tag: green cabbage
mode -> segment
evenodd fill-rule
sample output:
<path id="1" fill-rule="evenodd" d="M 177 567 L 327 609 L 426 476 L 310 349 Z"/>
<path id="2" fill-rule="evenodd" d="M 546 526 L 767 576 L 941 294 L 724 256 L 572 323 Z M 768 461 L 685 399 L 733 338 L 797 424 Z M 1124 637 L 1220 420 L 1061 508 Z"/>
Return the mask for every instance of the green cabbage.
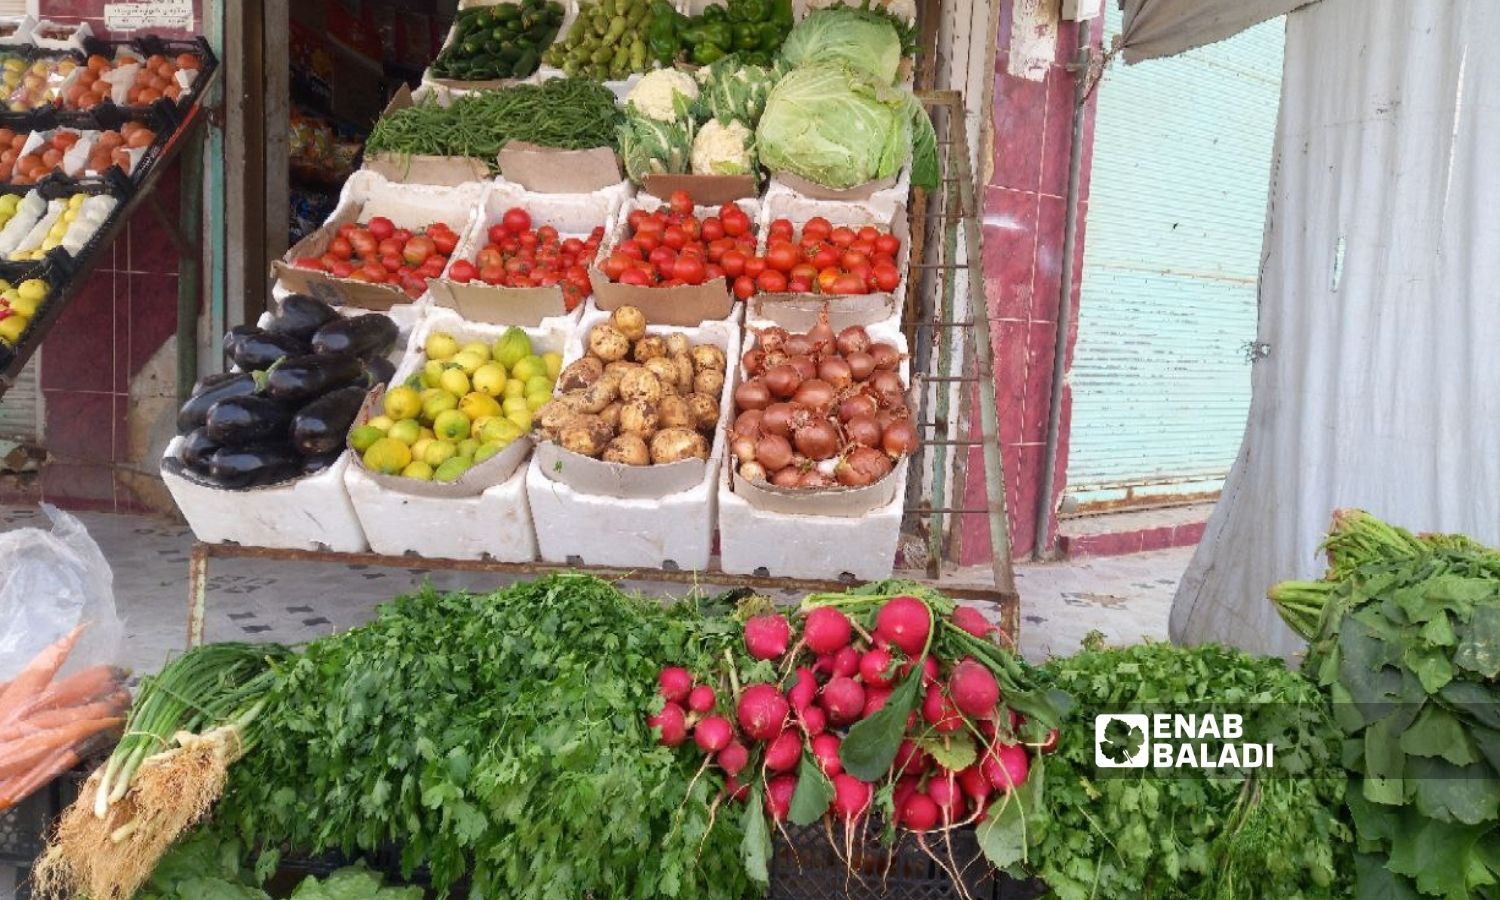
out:
<path id="1" fill-rule="evenodd" d="M 689 172 L 694 135 L 691 119 L 687 123 L 667 122 L 630 114 L 619 128 L 618 134 L 620 151 L 628 176 L 638 184 L 649 174 L 683 174 Z"/>
<path id="2" fill-rule="evenodd" d="M 829 188 L 844 189 L 896 175 L 910 157 L 912 182 L 916 187 L 935 188 L 939 179 L 936 139 L 930 118 L 910 92 L 882 84 L 866 73 L 836 64 L 808 65 L 792 70 L 772 89 L 756 133 L 761 163 L 773 172 L 785 171 Z"/>
<path id="3" fill-rule="evenodd" d="M 791 67 L 820 63 L 841 62 L 868 72 L 886 84 L 893 84 L 896 80 L 902 57 L 901 39 L 890 19 L 881 13 L 841 6 L 812 11 L 792 29 L 781 49 L 781 58 Z"/>

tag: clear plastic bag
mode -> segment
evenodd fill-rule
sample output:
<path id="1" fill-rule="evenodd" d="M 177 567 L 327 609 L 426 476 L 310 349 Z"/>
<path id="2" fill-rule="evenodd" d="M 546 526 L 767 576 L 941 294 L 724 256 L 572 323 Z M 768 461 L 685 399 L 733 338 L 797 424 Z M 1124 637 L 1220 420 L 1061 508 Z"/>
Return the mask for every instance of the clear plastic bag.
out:
<path id="1" fill-rule="evenodd" d="M 116 661 L 124 629 L 116 611 L 110 566 L 80 520 L 45 503 L 42 508 L 52 522 L 52 529 L 26 528 L 0 533 L 0 683 L 11 679 L 43 650 L 81 623 L 89 623 L 68 658 L 64 671 Z"/>

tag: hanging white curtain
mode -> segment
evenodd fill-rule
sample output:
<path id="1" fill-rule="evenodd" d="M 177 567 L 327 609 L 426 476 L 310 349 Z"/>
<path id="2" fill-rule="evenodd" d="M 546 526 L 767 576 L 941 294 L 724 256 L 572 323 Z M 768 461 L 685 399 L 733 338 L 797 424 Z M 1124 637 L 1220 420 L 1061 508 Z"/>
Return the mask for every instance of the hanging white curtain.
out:
<path id="1" fill-rule="evenodd" d="M 1118 41 L 1128 63 L 1176 54 L 1227 38 L 1257 24 L 1288 13 L 1317 0 L 1120 0 L 1124 12 L 1123 29 Z"/>
<path id="2" fill-rule="evenodd" d="M 1265 653 L 1290 655 L 1301 647 L 1264 598 L 1267 587 L 1278 580 L 1320 576 L 1324 564 L 1315 551 L 1335 507 L 1356 505 L 1413 530 L 1461 531 L 1489 543 L 1500 543 L 1500 110 L 1500 56 L 1493 48 L 1500 26 L 1500 3 L 1493 0 L 1324 0 L 1289 16 L 1282 97 L 1260 288 L 1259 337 L 1268 355 L 1254 365 L 1247 438 L 1174 602 L 1169 630 L 1178 642 L 1218 641 Z"/>

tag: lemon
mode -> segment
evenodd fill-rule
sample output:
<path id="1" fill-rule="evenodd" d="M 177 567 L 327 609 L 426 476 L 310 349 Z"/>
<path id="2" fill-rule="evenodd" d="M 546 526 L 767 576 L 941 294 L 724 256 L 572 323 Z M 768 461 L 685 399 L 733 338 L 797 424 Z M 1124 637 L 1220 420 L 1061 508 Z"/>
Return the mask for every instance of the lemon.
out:
<path id="1" fill-rule="evenodd" d="M 469 435 L 471 423 L 469 417 L 464 413 L 456 409 L 450 409 L 439 414 L 434 421 L 434 430 L 440 439 L 454 441 L 461 441 Z"/>
<path id="2" fill-rule="evenodd" d="M 474 461 L 476 464 L 484 462 L 504 449 L 502 445 L 496 442 L 488 442 L 481 445 L 476 451 L 474 457 Z"/>
<path id="3" fill-rule="evenodd" d="M 395 419 L 414 419 L 421 413 L 422 401 L 419 392 L 411 387 L 401 386 L 392 389 L 385 394 L 383 400 L 383 408 L 386 414 Z"/>
<path id="4" fill-rule="evenodd" d="M 376 428 L 383 436 L 394 423 L 394 420 L 387 416 L 383 415 L 379 415 L 368 419 L 367 426 Z"/>
<path id="5" fill-rule="evenodd" d="M 482 359 L 487 362 L 491 359 L 490 347 L 482 342 L 473 342 L 463 345 L 461 353 L 471 353 L 478 356 Z"/>
<path id="6" fill-rule="evenodd" d="M 532 347 L 530 338 L 523 330 L 512 325 L 500 338 L 496 340 L 492 349 L 493 358 L 504 365 L 510 370 L 518 361 L 532 353 Z"/>
<path id="7" fill-rule="evenodd" d="M 368 469 L 393 476 L 407 467 L 412 461 L 410 448 L 404 443 L 389 437 L 382 437 L 374 442 L 364 453 L 363 462 Z"/>
<path id="8" fill-rule="evenodd" d="M 547 352 L 542 355 L 548 378 L 555 380 L 559 376 L 562 366 L 562 358 L 561 354 L 554 352 Z"/>
<path id="9" fill-rule="evenodd" d="M 524 398 L 528 408 L 534 412 L 552 400 L 552 394 L 549 392 L 528 393 Z"/>
<path id="10" fill-rule="evenodd" d="M 506 381 L 503 396 L 508 399 L 518 397 L 524 397 L 525 391 L 525 382 L 516 378 L 511 378 Z"/>
<path id="11" fill-rule="evenodd" d="M 439 467 L 448 460 L 457 455 L 457 447 L 455 443 L 441 440 L 430 443 L 423 454 L 422 458 L 425 463 L 435 468 Z"/>
<path id="12" fill-rule="evenodd" d="M 459 343 L 450 335 L 443 332 L 432 332 L 428 336 L 424 345 L 425 353 L 430 361 L 446 361 L 459 352 Z"/>
<path id="13" fill-rule="evenodd" d="M 459 409 L 472 420 L 484 417 L 501 415 L 501 404 L 492 396 L 476 391 L 467 394 L 460 400 Z"/>
<path id="14" fill-rule="evenodd" d="M 45 280 L 34 278 L 23 280 L 16 288 L 20 297 L 38 302 L 47 296 L 50 287 Z M 8 289 L 11 287 L 7 284 L 4 289 Z"/>
<path id="15" fill-rule="evenodd" d="M 481 443 L 477 440 L 472 438 L 467 438 L 457 444 L 457 449 L 456 456 L 462 458 L 471 460 L 476 452 Z"/>
<path id="16" fill-rule="evenodd" d="M 450 483 L 457 480 L 466 471 L 471 467 L 472 462 L 469 458 L 459 457 L 454 457 L 442 464 L 434 473 L 434 480 L 446 483 Z"/>
<path id="17" fill-rule="evenodd" d="M 446 364 L 438 360 L 430 359 L 424 365 L 420 375 L 420 381 L 423 387 L 429 389 L 437 388 L 440 382 L 441 376 Z"/>
<path id="18" fill-rule="evenodd" d="M 30 319 L 23 315 L 12 315 L 0 320 L 0 338 L 12 344 L 17 344 L 29 325 Z"/>
<path id="19" fill-rule="evenodd" d="M 470 437 L 479 438 L 485 428 L 492 422 L 502 417 L 495 415 L 491 415 L 475 418 L 471 421 Z"/>
<path id="20" fill-rule="evenodd" d="M 436 442 L 432 437 L 423 436 L 410 446 L 414 460 L 425 460 L 426 450 Z"/>
<path id="21" fill-rule="evenodd" d="M 444 370 L 439 382 L 439 388 L 457 397 L 462 397 L 471 391 L 470 380 L 465 370 L 458 366 L 450 366 Z"/>
<path id="22" fill-rule="evenodd" d="M 425 462 L 420 460 L 414 460 L 403 469 L 400 474 L 404 477 L 426 481 L 432 480 L 434 469 Z"/>
<path id="23" fill-rule="evenodd" d="M 420 438 L 420 424 L 414 419 L 407 418 L 396 422 L 387 432 L 387 436 L 409 446 L 415 444 Z"/>
<path id="24" fill-rule="evenodd" d="M 454 394 L 438 389 L 423 399 L 422 416 L 425 421 L 433 422 L 444 412 L 457 409 L 458 399 Z"/>
<path id="25" fill-rule="evenodd" d="M 532 355 L 524 357 L 515 364 L 510 370 L 511 377 L 522 380 L 524 382 L 535 376 L 546 376 L 547 372 L 546 364 L 540 357 Z"/>
<path id="26" fill-rule="evenodd" d="M 363 453 L 376 441 L 383 437 L 385 433 L 380 429 L 366 424 L 357 426 L 350 432 L 350 445 L 356 452 Z"/>
<path id="27" fill-rule="evenodd" d="M 79 193 L 71 196 L 68 201 L 68 207 L 71 209 L 77 209 L 81 207 L 87 198 L 88 195 Z"/>
<path id="28" fill-rule="evenodd" d="M 431 428 L 424 425 L 421 430 L 421 437 L 430 440 L 436 440 L 436 435 Z"/>
<path id="29" fill-rule="evenodd" d="M 499 364 L 491 362 L 480 367 L 474 374 L 471 380 L 473 389 L 493 397 L 500 397 L 508 380 L 505 371 Z"/>
<path id="30" fill-rule="evenodd" d="M 503 448 L 522 436 L 524 432 L 517 423 L 506 417 L 498 417 L 488 421 L 478 437 L 482 444 L 497 443 Z"/>
<path id="31" fill-rule="evenodd" d="M 489 357 L 470 351 L 462 351 L 453 357 L 453 362 L 460 367 L 466 375 L 472 375 L 480 366 L 489 361 Z"/>
<path id="32" fill-rule="evenodd" d="M 15 313 L 24 316 L 34 316 L 41 303 L 41 298 L 29 298 L 23 295 L 18 295 L 8 300 L 8 304 L 11 310 Z"/>

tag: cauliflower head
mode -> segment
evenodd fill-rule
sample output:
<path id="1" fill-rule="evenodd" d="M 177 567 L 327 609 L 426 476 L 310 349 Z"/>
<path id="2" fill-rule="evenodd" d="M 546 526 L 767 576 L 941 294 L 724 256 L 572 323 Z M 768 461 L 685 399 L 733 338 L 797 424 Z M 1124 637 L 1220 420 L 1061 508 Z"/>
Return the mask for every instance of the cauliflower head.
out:
<path id="1" fill-rule="evenodd" d="M 726 125 L 710 118 L 699 130 L 694 140 L 691 155 L 691 169 L 694 174 L 713 175 L 739 175 L 752 174 L 757 167 L 753 147 L 753 134 L 747 126 L 737 121 L 729 121 Z"/>
<path id="2" fill-rule="evenodd" d="M 626 98 L 627 103 L 637 114 L 662 122 L 674 122 L 688 117 L 699 96 L 699 85 L 691 75 L 674 69 L 658 69 L 648 73 L 631 89 Z"/>

